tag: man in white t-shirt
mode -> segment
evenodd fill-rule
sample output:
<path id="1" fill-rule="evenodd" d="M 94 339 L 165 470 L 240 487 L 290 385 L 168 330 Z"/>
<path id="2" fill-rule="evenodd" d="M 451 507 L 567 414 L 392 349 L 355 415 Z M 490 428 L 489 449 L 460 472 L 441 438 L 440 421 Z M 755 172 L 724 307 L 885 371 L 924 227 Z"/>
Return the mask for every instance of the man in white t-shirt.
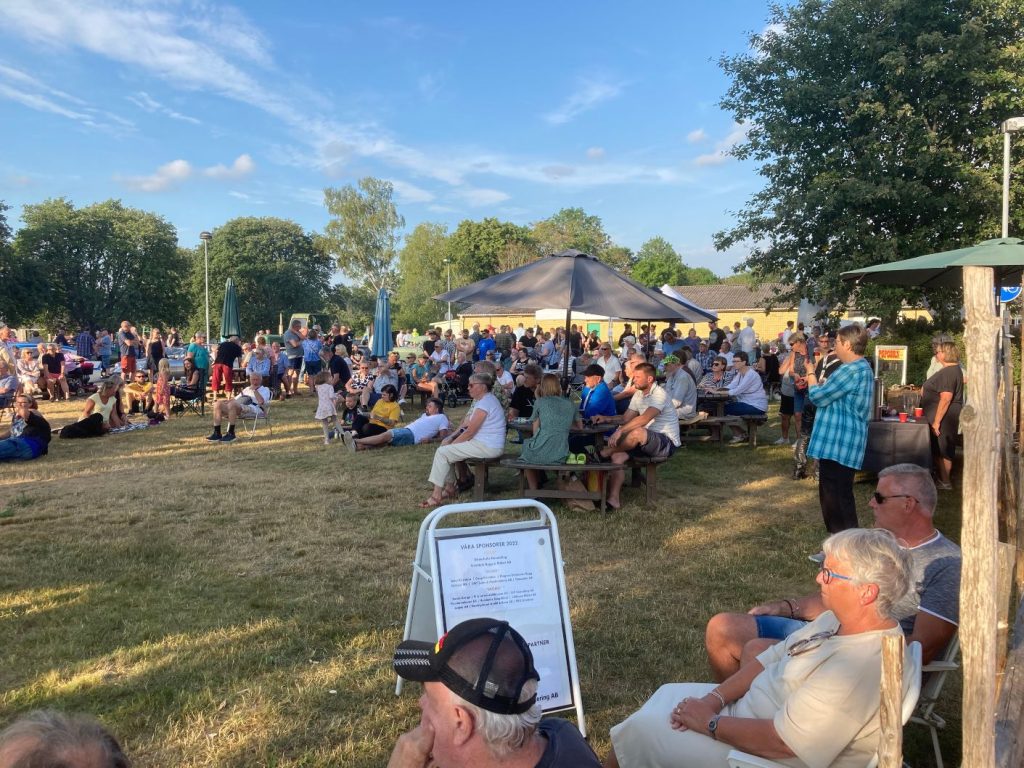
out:
<path id="1" fill-rule="evenodd" d="M 593 362 L 601 366 L 604 371 L 604 381 L 609 388 L 614 387 L 618 380 L 622 367 L 617 357 L 614 355 L 610 342 L 602 342 L 599 349 L 599 353 Z"/>
<path id="2" fill-rule="evenodd" d="M 235 430 L 235 425 L 238 418 L 243 415 L 250 418 L 254 418 L 266 413 L 266 408 L 271 396 L 269 389 L 262 385 L 262 376 L 256 372 L 249 375 L 249 384 L 236 398 L 218 401 L 214 404 L 213 415 L 213 432 L 206 439 L 210 442 L 231 442 L 236 439 Z M 228 433 L 221 435 L 221 422 L 226 415 L 228 422 Z"/>
<path id="3" fill-rule="evenodd" d="M 436 439 L 447 437 L 451 427 L 448 417 L 443 412 L 443 403 L 439 398 L 431 397 L 426 401 L 426 412 L 405 428 L 394 428 L 380 434 L 364 438 L 356 438 L 345 442 L 355 450 L 365 450 L 390 445 L 397 447 L 428 443 Z"/>
<path id="4" fill-rule="evenodd" d="M 596 415 L 592 417 L 593 424 L 616 423 L 620 425 L 609 437 L 601 455 L 615 464 L 623 464 L 632 457 L 641 457 L 665 459 L 671 456 L 680 445 L 679 424 L 675 408 L 666 391 L 656 383 L 656 368 L 647 362 L 633 366 L 632 380 L 636 391 L 625 414 L 617 416 Z M 608 483 L 608 505 L 616 509 L 621 506 L 619 496 L 624 480 L 624 470 L 611 471 Z"/>

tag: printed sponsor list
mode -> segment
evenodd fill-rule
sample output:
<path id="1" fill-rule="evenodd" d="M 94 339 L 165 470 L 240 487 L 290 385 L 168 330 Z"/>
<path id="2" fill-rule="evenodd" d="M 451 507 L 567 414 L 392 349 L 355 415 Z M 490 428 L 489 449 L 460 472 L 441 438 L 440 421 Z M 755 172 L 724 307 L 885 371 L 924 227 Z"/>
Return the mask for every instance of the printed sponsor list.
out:
<path id="1" fill-rule="evenodd" d="M 457 612 L 479 613 L 481 609 L 519 609 L 535 607 L 539 601 L 536 579 L 536 552 L 534 547 L 523 547 L 517 539 L 465 542 L 452 546 L 448 553 L 453 561 L 446 564 L 449 578 L 446 591 L 450 607 Z"/>

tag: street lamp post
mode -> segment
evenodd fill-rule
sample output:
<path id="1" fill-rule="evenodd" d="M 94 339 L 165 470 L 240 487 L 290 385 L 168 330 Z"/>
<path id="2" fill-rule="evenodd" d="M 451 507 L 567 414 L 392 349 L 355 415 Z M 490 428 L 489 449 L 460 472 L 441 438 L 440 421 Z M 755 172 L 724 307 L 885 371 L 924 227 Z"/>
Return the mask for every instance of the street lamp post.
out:
<path id="1" fill-rule="evenodd" d="M 210 343 L 210 319 L 209 296 L 209 272 L 208 249 L 208 243 L 212 238 L 212 234 L 207 231 L 200 232 L 200 237 L 203 242 L 204 248 L 205 294 L 206 343 L 209 349 Z"/>
<path id="2" fill-rule="evenodd" d="M 1015 117 L 1002 122 L 1002 129 L 1004 136 L 1003 183 L 1002 200 L 1002 221 L 1001 238 L 1008 238 L 1009 210 L 1009 192 L 1011 145 L 1011 134 L 1024 129 L 1024 117 Z"/>
<path id="3" fill-rule="evenodd" d="M 447 291 L 451 292 L 451 280 L 450 259 L 446 258 L 444 262 L 447 268 Z M 451 312 L 451 301 L 449 300 L 447 304 L 447 313 L 446 317 L 449 330 L 451 330 L 452 313 Z"/>

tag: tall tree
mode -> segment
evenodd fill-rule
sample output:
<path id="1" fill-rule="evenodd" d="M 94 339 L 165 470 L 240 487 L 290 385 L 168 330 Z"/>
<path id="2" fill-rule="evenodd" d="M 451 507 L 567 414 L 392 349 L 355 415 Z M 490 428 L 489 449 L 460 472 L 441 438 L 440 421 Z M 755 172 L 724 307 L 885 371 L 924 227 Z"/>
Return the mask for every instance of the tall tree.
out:
<path id="1" fill-rule="evenodd" d="M 324 190 L 325 205 L 332 217 L 325 229 L 324 241 L 329 252 L 336 257 L 339 269 L 352 279 L 372 287 L 375 292 L 383 288 L 393 288 L 398 245 L 401 231 L 405 225 L 404 218 L 398 213 L 393 201 L 393 185 L 387 181 L 371 177 L 359 180 L 357 189 L 350 185 L 340 189 L 328 188 Z"/>
<path id="2" fill-rule="evenodd" d="M 664 284 L 675 285 L 683 284 L 684 266 L 681 258 L 670 243 L 661 237 L 655 237 L 648 240 L 642 245 L 632 269 L 631 276 L 634 280 L 650 287 L 659 287 Z"/>
<path id="3" fill-rule="evenodd" d="M 47 295 L 47 285 L 42 271 L 35 260 L 31 258 L 23 258 L 13 247 L 11 241 L 11 231 L 8 225 L 5 213 L 10 208 L 0 200 L 0 321 L 15 326 L 29 321 L 42 310 L 46 303 Z"/>
<path id="4" fill-rule="evenodd" d="M 445 225 L 424 222 L 418 225 L 406 238 L 399 256 L 399 282 L 395 297 L 397 306 L 394 316 L 398 326 L 423 328 L 443 315 L 441 304 L 432 297 L 445 291 L 447 284 L 447 266 L 445 262 L 447 256 L 448 236 Z"/>
<path id="5" fill-rule="evenodd" d="M 708 268 L 704 267 L 691 267 L 685 266 L 681 277 L 683 284 L 692 285 L 709 285 L 718 284 L 722 282 L 714 272 Z"/>
<path id="6" fill-rule="evenodd" d="M 532 239 L 527 228 L 493 218 L 486 218 L 480 221 L 463 220 L 451 235 L 448 242 L 448 256 L 452 263 L 452 287 L 458 287 L 500 272 L 500 262 L 510 245 L 532 246 Z"/>
<path id="7" fill-rule="evenodd" d="M 218 336 L 226 281 L 229 276 L 235 281 L 243 333 L 249 334 L 263 328 L 277 328 L 280 314 L 286 319 L 293 312 L 320 312 L 324 307 L 332 269 L 332 258 L 296 222 L 270 217 L 244 217 L 231 220 L 214 230 L 208 245 L 209 261 L 211 334 Z M 192 267 L 193 312 L 190 320 L 195 329 L 204 326 L 204 252 L 198 248 Z"/>
<path id="8" fill-rule="evenodd" d="M 532 234 L 545 255 L 568 249 L 577 249 L 602 259 L 614 245 L 604 229 L 600 217 L 587 214 L 582 208 L 565 208 L 549 218 L 532 224 Z"/>
<path id="9" fill-rule="evenodd" d="M 76 210 L 69 200 L 61 198 L 25 206 L 23 217 L 25 225 L 15 236 L 14 246 L 19 258 L 38 266 L 46 277 L 50 288 L 41 319 L 50 324 L 101 325 L 112 327 L 124 318 L 138 324 L 175 324 L 185 316 L 187 296 L 185 286 L 188 264 L 179 255 L 174 226 L 155 214 L 125 207 L 114 199 Z"/>
<path id="10" fill-rule="evenodd" d="M 751 37 L 751 53 L 723 58 L 720 63 L 733 82 L 721 105 L 750 127 L 746 140 L 732 151 L 737 158 L 757 160 L 766 184 L 738 215 L 735 226 L 715 236 L 719 250 L 749 242 L 751 250 L 744 264 L 760 280 L 774 273 L 792 287 L 791 293 L 828 305 L 839 305 L 851 290 L 838 276 L 844 270 L 962 246 L 997 234 L 999 121 L 1024 109 L 1024 35 L 1019 4 L 984 0 L 800 0 L 791 6 L 774 5 L 766 32 Z M 1017 206 L 1015 224 L 1024 223 L 1023 209 Z"/>

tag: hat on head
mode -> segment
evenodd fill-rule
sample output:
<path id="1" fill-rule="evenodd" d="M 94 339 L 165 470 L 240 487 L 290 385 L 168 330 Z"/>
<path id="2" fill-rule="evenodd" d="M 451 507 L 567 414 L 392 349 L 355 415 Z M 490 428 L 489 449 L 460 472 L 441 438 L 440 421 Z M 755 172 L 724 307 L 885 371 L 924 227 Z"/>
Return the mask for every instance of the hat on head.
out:
<path id="1" fill-rule="evenodd" d="M 536 694 L 521 702 L 519 698 L 525 684 L 530 680 L 540 680 L 534 667 L 532 654 L 524 638 L 506 622 L 488 618 L 463 621 L 434 643 L 407 639 L 396 648 L 392 668 L 404 679 L 417 682 L 440 682 L 465 701 L 497 714 L 520 714 L 529 710 L 536 703 Z"/>
<path id="2" fill-rule="evenodd" d="M 597 364 L 589 364 L 583 371 L 583 376 L 604 376 L 604 368 Z"/>
<path id="3" fill-rule="evenodd" d="M 664 357 L 663 362 L 667 364 L 671 363 L 675 363 L 677 364 L 681 362 L 677 356 L 673 354 L 669 354 Z"/>
<path id="4" fill-rule="evenodd" d="M 932 342 L 933 345 L 937 345 L 943 343 L 949 343 L 953 341 L 952 337 L 947 334 L 942 333 L 937 335 L 933 337 Z"/>

